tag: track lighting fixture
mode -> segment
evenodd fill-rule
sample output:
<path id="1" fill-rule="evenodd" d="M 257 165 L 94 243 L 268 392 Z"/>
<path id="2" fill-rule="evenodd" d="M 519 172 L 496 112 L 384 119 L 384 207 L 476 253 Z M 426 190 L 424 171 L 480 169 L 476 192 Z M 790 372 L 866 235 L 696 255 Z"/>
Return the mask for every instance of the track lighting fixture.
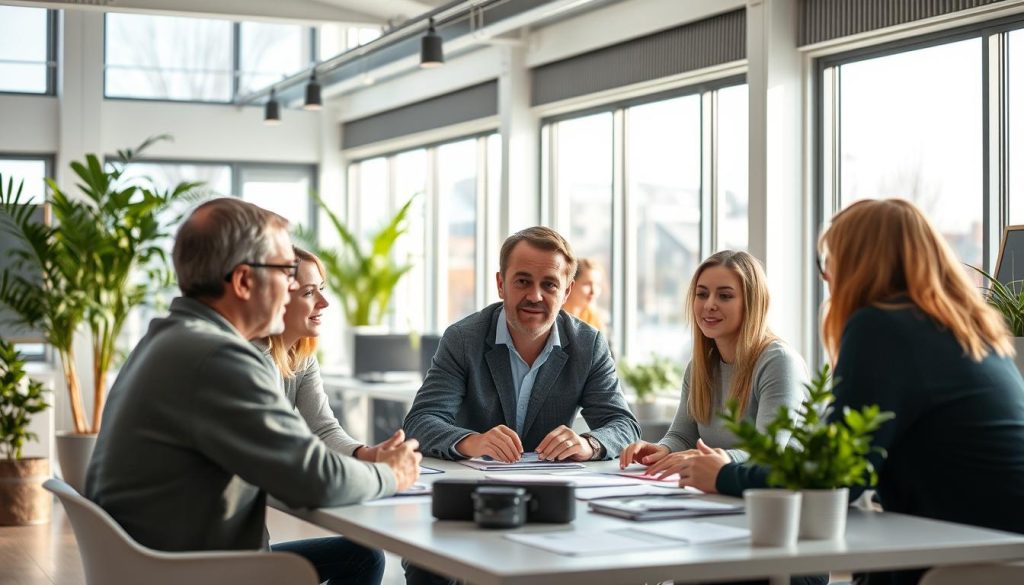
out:
<path id="1" fill-rule="evenodd" d="M 306 86 L 304 109 L 309 110 L 319 110 L 322 108 L 321 87 L 317 79 L 315 67 L 311 74 L 310 79 Z"/>
<path id="2" fill-rule="evenodd" d="M 280 124 L 280 105 L 276 98 L 276 91 L 272 88 L 268 99 L 265 105 L 265 110 L 264 123 L 268 125 L 276 125 Z"/>
<path id="3" fill-rule="evenodd" d="M 429 21 L 428 29 L 421 40 L 421 68 L 432 68 L 441 66 L 444 62 L 443 45 L 442 38 L 436 32 L 433 17 Z"/>

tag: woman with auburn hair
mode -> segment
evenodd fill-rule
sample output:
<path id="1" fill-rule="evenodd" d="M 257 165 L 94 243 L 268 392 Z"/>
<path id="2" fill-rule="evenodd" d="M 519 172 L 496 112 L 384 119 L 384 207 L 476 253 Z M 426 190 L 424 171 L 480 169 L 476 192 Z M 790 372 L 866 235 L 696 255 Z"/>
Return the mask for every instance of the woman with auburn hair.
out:
<path id="1" fill-rule="evenodd" d="M 318 436 L 333 450 L 369 462 L 375 462 L 380 450 L 401 445 L 404 440 L 404 431 L 398 430 L 387 440 L 375 446 L 367 446 L 351 437 L 341 426 L 330 407 L 328 398 L 324 390 L 316 353 L 322 312 L 329 304 L 324 295 L 326 272 L 321 260 L 307 251 L 294 246 L 293 251 L 300 262 L 296 278 L 297 288 L 289 292 L 291 296 L 284 315 L 285 328 L 283 333 L 254 342 L 272 361 L 280 375 L 283 389 L 289 402 L 300 414 L 314 434 Z"/>
<path id="2" fill-rule="evenodd" d="M 745 417 L 763 431 L 781 407 L 796 409 L 805 396 L 803 385 L 807 380 L 807 368 L 801 357 L 770 332 L 767 322 L 769 295 L 765 275 L 759 262 L 747 252 L 726 250 L 710 256 L 697 269 L 692 277 L 686 301 L 686 313 L 693 334 L 693 356 L 684 373 L 681 400 L 673 422 L 665 437 L 655 444 L 640 440 L 628 446 L 620 453 L 620 468 L 635 462 L 648 465 L 645 473 L 662 477 L 676 473 L 684 460 L 700 453 L 697 446 L 703 444 L 722 449 L 730 461 L 745 462 L 748 456 L 745 452 L 732 448 L 737 438 L 725 428 L 719 416 L 729 399 L 737 400 Z"/>
<path id="3" fill-rule="evenodd" d="M 914 205 L 902 200 L 860 200 L 839 213 L 819 240 L 820 270 L 831 291 L 822 326 L 822 338 L 835 366 L 835 401 L 832 420 L 842 416 L 843 409 L 875 404 L 896 415 L 874 434 L 871 460 L 879 475 L 877 491 L 885 510 L 1015 532 L 1024 533 L 1024 381 L 1011 359 L 1013 350 L 1005 322 L 987 305 L 942 237 Z M 736 464 L 716 452 L 702 448 L 703 455 L 689 459 L 681 470 L 681 485 L 739 496 L 745 488 L 765 486 L 767 468 Z M 857 583 L 908 585 L 917 583 L 924 570 L 858 575 Z M 851 487 L 851 499 L 864 488 Z"/>

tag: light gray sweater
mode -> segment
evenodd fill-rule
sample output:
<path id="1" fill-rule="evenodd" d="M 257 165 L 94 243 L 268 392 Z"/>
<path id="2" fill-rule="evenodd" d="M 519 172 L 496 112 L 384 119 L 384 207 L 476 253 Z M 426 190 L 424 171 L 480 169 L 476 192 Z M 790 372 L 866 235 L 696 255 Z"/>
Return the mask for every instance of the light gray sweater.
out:
<path id="1" fill-rule="evenodd" d="M 774 341 L 764 350 L 757 360 L 752 377 L 752 393 L 743 418 L 753 421 L 759 430 L 763 431 L 775 416 L 780 406 L 785 406 L 794 412 L 808 393 L 804 385 L 809 379 L 807 368 L 801 356 L 780 341 Z M 732 448 L 737 442 L 736 436 L 725 428 L 723 422 L 718 416 L 728 399 L 734 365 L 720 362 L 713 380 L 715 391 L 714 416 L 708 425 L 700 423 L 691 417 L 687 408 L 692 364 L 688 364 L 684 374 L 680 402 L 672 424 L 666 435 L 659 443 L 668 447 L 673 452 L 694 449 L 699 438 L 712 448 L 724 448 L 735 462 L 745 462 L 749 455 L 741 450 Z M 789 437 L 778 437 L 780 441 Z"/>
<path id="2" fill-rule="evenodd" d="M 315 356 L 310 356 L 296 371 L 293 377 L 283 377 L 271 358 L 269 346 L 258 340 L 253 344 L 260 348 L 274 367 L 288 401 L 299 413 L 312 432 L 320 438 L 330 449 L 353 457 L 356 449 L 364 445 L 350 436 L 341 426 L 330 407 L 329 400 L 324 389 L 318 361 Z"/>

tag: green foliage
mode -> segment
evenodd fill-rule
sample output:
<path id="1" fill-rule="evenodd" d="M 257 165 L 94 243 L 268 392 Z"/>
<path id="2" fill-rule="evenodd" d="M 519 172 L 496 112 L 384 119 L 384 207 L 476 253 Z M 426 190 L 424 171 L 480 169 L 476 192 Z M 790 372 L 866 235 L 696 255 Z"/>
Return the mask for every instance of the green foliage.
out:
<path id="1" fill-rule="evenodd" d="M 26 440 L 38 440 L 37 435 L 27 430 L 32 415 L 41 412 L 50 406 L 46 401 L 44 395 L 45 390 L 42 384 L 26 377 L 24 362 L 12 343 L 0 339 L 0 454 L 5 459 L 20 459 L 22 447 Z"/>
<path id="2" fill-rule="evenodd" d="M 842 420 L 827 423 L 835 400 L 829 368 L 826 364 L 806 387 L 809 393 L 794 418 L 785 407 L 781 407 L 775 419 L 761 433 L 752 421 L 742 419 L 736 400 L 731 400 L 722 416 L 726 427 L 739 438 L 736 447 L 749 453 L 751 462 L 770 467 L 768 484 L 793 490 L 804 489 L 829 489 L 858 485 L 873 486 L 877 481 L 877 472 L 867 457 L 874 451 L 886 456 L 884 450 L 870 446 L 872 434 L 885 422 L 895 417 L 892 412 L 881 412 L 877 405 L 866 406 L 857 411 L 844 407 Z M 792 436 L 788 443 L 778 443 L 779 434 Z"/>
<path id="3" fill-rule="evenodd" d="M 985 278 L 987 285 L 982 287 L 983 294 L 988 304 L 997 310 L 1004 318 L 1012 334 L 1018 337 L 1024 337 L 1024 280 L 1018 280 L 1005 284 L 1001 282 L 987 272 L 975 267 L 969 266 Z"/>
<path id="4" fill-rule="evenodd" d="M 395 287 L 402 276 L 412 268 L 411 263 L 400 263 L 395 260 L 392 253 L 396 240 L 408 231 L 407 216 L 415 195 L 408 200 L 382 229 L 371 236 L 367 250 L 315 192 L 314 197 L 318 205 L 328 216 L 342 243 L 341 249 L 320 246 L 311 232 L 299 228 L 296 237 L 323 261 L 327 272 L 327 285 L 340 299 L 348 323 L 353 326 L 376 325 L 381 323 L 389 305 Z"/>
<path id="5" fill-rule="evenodd" d="M 160 136 L 149 139 L 135 149 L 119 150 L 116 159 L 105 166 L 96 155 L 87 154 L 84 161 L 69 164 L 77 178 L 79 195 L 72 196 L 50 179 L 46 180 L 49 190 L 46 199 L 53 214 L 53 226 L 46 226 L 32 220 L 32 206 L 25 204 L 9 179 L 7 191 L 0 194 L 0 225 L 25 248 L 15 253 L 14 270 L 5 270 L 0 278 L 0 300 L 18 314 L 17 323 L 42 329 L 50 343 L 60 352 L 69 388 L 76 433 L 98 431 L 106 375 L 116 354 L 116 340 L 131 310 L 156 290 L 167 285 L 172 278 L 163 246 L 169 233 L 160 216 L 173 202 L 191 196 L 199 183 L 181 183 L 164 192 L 156 189 L 148 179 L 129 179 L 123 175 L 128 164 L 153 143 L 168 137 Z M 91 331 L 96 405 L 91 427 L 85 421 L 70 347 L 76 330 L 83 321 Z M 25 277 L 18 274 L 42 274 L 42 278 Z"/>
<path id="6" fill-rule="evenodd" d="M 632 388 L 640 402 L 648 402 L 653 400 L 657 392 L 663 390 L 675 390 L 680 387 L 682 379 L 682 370 L 676 362 L 655 354 L 649 362 L 634 365 L 624 360 L 619 363 L 619 371 L 622 379 L 626 385 Z"/>

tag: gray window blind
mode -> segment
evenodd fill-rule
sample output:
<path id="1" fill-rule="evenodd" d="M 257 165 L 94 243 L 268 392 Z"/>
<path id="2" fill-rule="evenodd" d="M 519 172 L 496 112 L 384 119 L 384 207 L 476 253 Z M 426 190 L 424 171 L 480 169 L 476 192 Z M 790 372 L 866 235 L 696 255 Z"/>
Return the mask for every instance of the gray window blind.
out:
<path id="1" fill-rule="evenodd" d="M 804 46 L 852 35 L 996 3 L 1001 0 L 802 0 L 800 8 L 799 43 Z"/>
<path id="2" fill-rule="evenodd" d="M 342 148 L 347 149 L 478 119 L 497 115 L 497 81 L 490 81 L 478 85 L 360 119 L 347 122 L 342 125 Z"/>
<path id="3" fill-rule="evenodd" d="M 682 73 L 746 58 L 746 18 L 745 9 L 727 13 L 540 66 L 532 70 L 532 105 L 540 105 Z"/>

